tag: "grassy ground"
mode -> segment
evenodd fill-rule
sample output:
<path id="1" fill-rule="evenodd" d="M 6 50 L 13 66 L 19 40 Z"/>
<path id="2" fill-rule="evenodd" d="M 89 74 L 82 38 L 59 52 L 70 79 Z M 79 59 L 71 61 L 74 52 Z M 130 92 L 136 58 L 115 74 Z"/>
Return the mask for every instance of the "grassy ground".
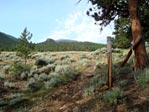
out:
<path id="1" fill-rule="evenodd" d="M 117 63 L 124 57 L 124 53 L 113 53 L 113 86 L 111 90 L 106 90 L 107 74 L 107 64 L 106 53 L 90 52 L 74 52 L 50 52 L 36 53 L 32 54 L 27 63 L 31 66 L 35 66 L 36 60 L 41 59 L 45 59 L 51 66 L 51 64 L 55 66 L 54 70 L 48 69 L 48 75 L 47 73 L 47 69 L 43 69 L 39 72 L 42 67 L 37 69 L 38 71 L 38 75 L 43 75 L 40 79 L 40 81 L 34 81 L 36 82 L 40 82 L 40 84 L 35 84 L 32 89 L 28 88 L 28 83 L 37 75 L 33 74 L 25 79 L 16 78 L 15 74 L 10 73 L 8 68 L 16 61 L 23 63 L 23 59 L 17 57 L 14 52 L 2 52 L 0 55 L 0 76 L 2 77 L 1 82 L 5 82 L 4 86 L 0 86 L 0 112 L 149 112 L 149 88 L 148 84 L 149 82 L 145 82 L 145 86 L 141 84 L 144 84 L 143 79 L 140 82 L 141 77 L 138 78 L 137 74 L 142 72 L 134 72 L 132 68 L 132 62 L 131 62 L 121 69 Z M 53 72 L 58 74 L 57 77 L 60 76 L 61 81 L 55 82 L 56 86 L 43 86 L 49 81 L 51 85 L 51 79 L 45 78 L 45 72 L 47 76 Z M 36 91 L 30 91 L 36 88 L 41 84 L 41 88 Z M 47 65 L 42 68 L 48 67 Z M 66 66 L 68 68 L 62 68 Z M 74 73 L 72 71 L 75 69 Z"/>

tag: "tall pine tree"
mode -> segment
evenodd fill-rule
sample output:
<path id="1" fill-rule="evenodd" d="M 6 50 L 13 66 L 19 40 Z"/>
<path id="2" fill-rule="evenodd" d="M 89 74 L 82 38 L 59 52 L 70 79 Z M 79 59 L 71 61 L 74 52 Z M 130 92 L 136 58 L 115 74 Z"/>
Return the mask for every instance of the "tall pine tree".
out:
<path id="1" fill-rule="evenodd" d="M 137 68 L 141 68 L 145 67 L 149 65 L 149 62 L 147 54 L 145 47 L 145 44 L 142 32 L 142 27 L 140 19 L 140 13 L 146 9 L 144 8 L 149 6 L 149 1 L 147 0 L 88 0 L 92 3 L 93 7 L 88 10 L 90 11 L 87 11 L 87 14 L 93 17 L 101 27 L 102 29 L 105 25 L 106 26 L 113 20 L 117 17 L 119 17 L 130 18 L 131 26 L 133 41 L 135 44 L 139 37 L 141 40 L 135 48 L 134 50 L 135 52 L 135 61 L 136 59 L 135 66 Z M 140 7 L 142 7 L 143 5 L 144 9 Z"/>
<path id="2" fill-rule="evenodd" d="M 34 49 L 34 45 L 32 44 L 33 43 L 28 41 L 32 38 L 32 33 L 28 32 L 26 27 L 23 32 L 21 34 L 19 44 L 17 46 L 17 52 L 18 56 L 25 58 L 24 59 L 25 65 L 27 63 L 27 59 L 29 55 L 32 51 Z"/>

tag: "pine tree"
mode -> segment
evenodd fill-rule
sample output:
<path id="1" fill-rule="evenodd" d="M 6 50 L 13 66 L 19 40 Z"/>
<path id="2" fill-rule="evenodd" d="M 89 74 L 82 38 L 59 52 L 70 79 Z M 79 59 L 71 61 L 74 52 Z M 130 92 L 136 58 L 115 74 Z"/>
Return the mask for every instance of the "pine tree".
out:
<path id="1" fill-rule="evenodd" d="M 34 49 L 34 45 L 32 44 L 33 43 L 28 41 L 32 38 L 32 33 L 28 32 L 26 27 L 23 32 L 21 34 L 19 44 L 17 46 L 17 55 L 24 58 L 25 65 L 27 63 L 27 59 L 29 55 L 32 51 Z"/>
<path id="2" fill-rule="evenodd" d="M 106 27 L 111 21 L 116 19 L 116 17 L 130 18 L 132 35 L 134 44 L 138 44 L 134 47 L 135 55 L 135 68 L 143 68 L 149 65 L 149 62 L 147 54 L 145 47 L 145 45 L 142 28 L 142 23 L 140 19 L 140 14 L 143 15 L 140 13 L 144 12 L 144 11 L 149 4 L 149 1 L 147 0 L 88 0 L 92 3 L 93 7 L 88 10 L 90 11 L 87 11 L 87 14 L 93 17 L 101 27 L 102 29 L 105 25 Z M 143 7 L 145 8 L 140 8 Z M 138 41 L 140 42 L 137 42 Z"/>

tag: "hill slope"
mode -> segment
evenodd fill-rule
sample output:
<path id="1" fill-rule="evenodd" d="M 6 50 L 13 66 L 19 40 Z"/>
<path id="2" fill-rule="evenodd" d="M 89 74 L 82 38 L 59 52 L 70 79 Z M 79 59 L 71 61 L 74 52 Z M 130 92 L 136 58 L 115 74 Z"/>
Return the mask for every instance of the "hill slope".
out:
<path id="1" fill-rule="evenodd" d="M 101 44 L 89 42 L 82 42 L 71 40 L 62 39 L 57 41 L 56 41 L 52 39 L 49 39 L 45 41 L 40 43 L 36 44 L 36 50 L 39 51 L 93 51 L 97 49 L 106 46 L 103 44 Z"/>
<path id="2" fill-rule="evenodd" d="M 35 47 L 37 51 L 93 51 L 104 46 L 106 45 L 100 44 L 89 42 L 81 42 L 73 40 L 69 40 L 65 39 L 55 40 L 48 38 L 46 41 L 39 43 L 36 44 Z M 0 50 L 7 51 L 11 51 L 15 50 L 15 48 L 17 44 L 19 41 L 20 40 L 12 36 L 5 33 L 0 32 Z"/>
<path id="3" fill-rule="evenodd" d="M 16 45 L 17 44 L 19 40 L 16 38 L 10 35 L 0 32 L 0 46 L 1 50 L 14 50 Z"/>

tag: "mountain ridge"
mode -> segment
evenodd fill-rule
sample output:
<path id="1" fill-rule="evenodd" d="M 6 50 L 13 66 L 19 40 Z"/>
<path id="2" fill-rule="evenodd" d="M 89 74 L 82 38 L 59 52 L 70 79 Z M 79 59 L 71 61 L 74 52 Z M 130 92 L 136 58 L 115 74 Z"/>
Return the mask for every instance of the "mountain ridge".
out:
<path id="1" fill-rule="evenodd" d="M 83 42 L 69 39 L 62 39 L 56 40 L 49 38 L 48 37 L 45 41 L 41 42 L 35 44 L 35 49 L 38 51 L 71 51 L 69 50 L 74 51 L 92 51 L 104 46 L 104 44 L 95 43 L 91 42 L 86 42 L 88 41 Z M 5 33 L 1 32 L 0 33 L 0 50 L 5 51 L 14 51 L 19 41 L 19 39 L 15 37 Z"/>
<path id="2" fill-rule="evenodd" d="M 14 50 L 15 48 L 15 47 L 19 41 L 20 40 L 15 37 L 11 35 L 1 32 L 0 33 L 0 50 Z"/>

